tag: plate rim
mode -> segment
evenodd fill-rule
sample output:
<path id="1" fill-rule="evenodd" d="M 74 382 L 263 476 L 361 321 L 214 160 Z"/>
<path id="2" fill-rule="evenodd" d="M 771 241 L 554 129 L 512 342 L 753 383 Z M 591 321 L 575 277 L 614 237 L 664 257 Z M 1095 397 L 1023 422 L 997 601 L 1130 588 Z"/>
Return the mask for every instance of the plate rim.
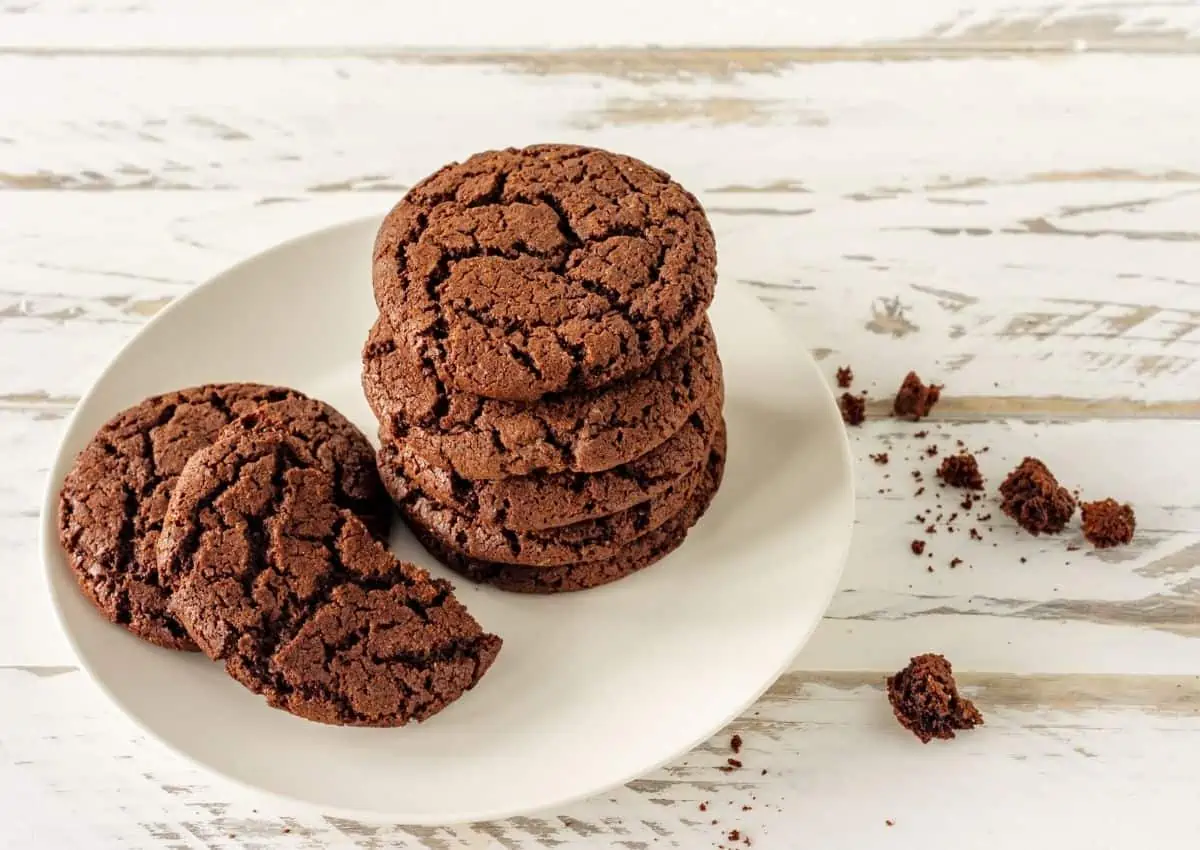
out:
<path id="1" fill-rule="evenodd" d="M 853 454 L 845 427 L 838 428 L 839 455 L 847 486 L 844 507 L 849 517 L 848 528 L 837 556 L 837 569 L 830 571 L 820 596 L 822 614 L 812 619 L 780 667 L 756 691 L 702 735 L 636 771 L 586 791 L 576 791 L 531 806 L 472 812 L 450 819 L 326 805 L 261 786 L 228 773 L 190 754 L 146 725 L 92 668 L 67 620 L 52 573 L 61 566 L 55 563 L 55 553 L 59 545 L 56 520 L 59 489 L 71 461 L 66 447 L 80 416 L 123 355 L 144 333 L 207 288 L 251 265 L 313 238 L 343 230 L 351 231 L 382 219 L 382 214 L 371 214 L 309 229 L 240 259 L 186 290 L 137 329 L 108 359 L 63 422 L 44 483 L 38 539 L 41 573 L 60 634 L 64 636 L 80 669 L 120 714 L 145 736 L 210 777 L 266 799 L 333 816 L 374 823 L 386 822 L 418 826 L 442 826 L 457 823 L 500 820 L 568 806 L 591 798 L 653 772 L 700 745 L 736 719 L 759 700 L 791 666 L 808 643 L 824 617 L 844 575 L 852 545 L 856 515 L 856 485 Z M 835 394 L 812 355 L 801 343 L 795 349 L 803 355 L 803 367 L 815 375 L 824 391 L 822 407 L 841 421 Z M 724 285 L 738 291 L 740 297 L 759 301 L 733 280 Z M 779 321 L 772 310 L 759 302 L 774 321 Z"/>

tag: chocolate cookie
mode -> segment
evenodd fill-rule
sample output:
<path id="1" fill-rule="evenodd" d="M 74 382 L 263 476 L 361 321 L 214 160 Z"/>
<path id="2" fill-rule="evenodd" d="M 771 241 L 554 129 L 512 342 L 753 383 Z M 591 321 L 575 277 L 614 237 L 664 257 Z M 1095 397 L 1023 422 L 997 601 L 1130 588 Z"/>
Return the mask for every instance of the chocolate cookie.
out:
<path id="1" fill-rule="evenodd" d="M 469 557 L 489 561 L 539 567 L 555 566 L 609 558 L 629 542 L 657 528 L 681 510 L 701 478 L 705 467 L 701 463 L 677 480 L 656 497 L 616 513 L 564 526 L 537 531 L 517 532 L 507 528 L 480 524 L 467 515 L 458 513 L 432 500 L 418 490 L 402 487 L 398 507 L 410 526 L 419 526 L 451 549 Z"/>
<path id="2" fill-rule="evenodd" d="M 486 633 L 453 596 L 451 587 L 412 565 L 395 560 L 352 513 L 338 506 L 336 477 L 310 445 L 282 431 L 260 428 L 229 428 L 212 446 L 195 454 L 181 474 L 158 543 L 160 566 L 174 591 L 169 607 L 207 655 L 223 662 L 231 676 L 274 706 L 310 720 L 339 725 L 395 726 L 430 717 L 474 686 L 496 658 L 501 639 Z"/>
<path id="3" fill-rule="evenodd" d="M 387 488 L 398 501 L 409 487 L 418 489 L 437 502 L 484 525 L 506 528 L 518 532 L 556 528 L 615 513 L 656 497 L 704 459 L 720 422 L 723 393 L 718 392 L 705 402 L 673 436 L 647 454 L 611 470 L 595 473 L 566 472 L 513 477 L 493 481 L 464 479 L 452 471 L 433 466 L 403 444 L 383 439 L 378 456 L 380 474 Z"/>
<path id="4" fill-rule="evenodd" d="M 547 568 L 534 568 L 475 560 L 445 548 L 438 540 L 416 529 L 418 539 L 433 556 L 455 571 L 474 581 L 491 585 L 504 591 L 539 594 L 549 594 L 589 589 L 618 580 L 653 564 L 677 548 L 706 511 L 721 482 L 725 461 L 725 440 L 723 430 L 714 443 L 704 475 L 684 509 L 657 529 L 638 538 L 608 559 Z"/>
<path id="5" fill-rule="evenodd" d="M 307 444 L 322 467 L 333 474 L 335 483 L 334 497 L 338 505 L 354 513 L 376 538 L 386 542 L 394 514 L 392 502 L 380 479 L 375 451 L 364 434 L 339 412 L 323 402 L 306 398 L 294 398 L 264 406 L 236 420 L 228 426 L 222 436 L 233 430 L 247 431 L 265 429 L 282 431 Z"/>
<path id="6" fill-rule="evenodd" d="M 665 173 L 627 156 L 574 145 L 547 144 L 486 152 L 445 167 L 414 186 L 386 217 L 375 242 L 373 278 L 376 301 L 404 346 L 413 348 L 438 378 L 454 389 L 491 398 L 530 401 L 547 394 L 596 388 L 642 371 L 686 338 L 700 321 L 714 293 L 716 254 L 712 230 L 698 201 Z"/>
<path id="7" fill-rule="evenodd" d="M 167 612 L 167 595 L 160 582 L 155 556 L 156 541 L 176 478 L 194 452 L 209 445 L 230 421 L 265 404 L 305 398 L 299 392 L 256 384 L 231 383 L 198 386 L 149 398 L 109 419 L 80 453 L 65 480 L 60 496 L 59 535 L 69 562 L 85 595 L 108 619 L 151 643 L 167 648 L 195 650 L 185 631 Z"/>
<path id="8" fill-rule="evenodd" d="M 381 317 L 372 330 L 364 351 L 363 385 L 366 397 L 390 441 L 400 441 L 431 464 L 452 471 L 463 478 L 491 480 L 537 473 L 606 471 L 643 455 L 667 440 L 721 385 L 721 366 L 711 328 L 705 320 L 689 339 L 641 375 L 604 388 L 527 403 L 499 401 L 448 389 L 430 368 L 421 364 L 412 349 L 398 343 Z"/>

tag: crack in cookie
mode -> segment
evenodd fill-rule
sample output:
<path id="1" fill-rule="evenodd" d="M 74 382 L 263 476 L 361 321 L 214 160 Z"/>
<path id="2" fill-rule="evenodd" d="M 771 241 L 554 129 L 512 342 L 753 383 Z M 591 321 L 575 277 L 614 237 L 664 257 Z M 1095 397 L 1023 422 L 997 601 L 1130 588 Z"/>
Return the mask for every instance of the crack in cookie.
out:
<path id="1" fill-rule="evenodd" d="M 338 725 L 396 726 L 430 717 L 475 685 L 493 662 L 501 639 L 486 633 L 453 596 L 451 585 L 391 556 L 354 514 L 339 505 L 334 476 L 311 446 L 280 429 L 247 422 L 228 430 L 211 446 L 195 455 L 180 476 L 158 543 L 160 569 L 173 590 L 171 610 L 207 655 L 224 663 L 228 674 L 273 706 L 311 720 Z"/>
<path id="2" fill-rule="evenodd" d="M 385 219 L 375 243 L 373 279 L 376 301 L 397 335 L 448 387 L 490 398 L 529 402 L 547 394 L 596 388 L 642 371 L 682 342 L 699 323 L 714 293 L 716 253 L 712 230 L 697 199 L 662 172 L 630 157 L 572 145 L 538 145 L 527 148 L 488 151 L 442 169 L 415 186 Z"/>

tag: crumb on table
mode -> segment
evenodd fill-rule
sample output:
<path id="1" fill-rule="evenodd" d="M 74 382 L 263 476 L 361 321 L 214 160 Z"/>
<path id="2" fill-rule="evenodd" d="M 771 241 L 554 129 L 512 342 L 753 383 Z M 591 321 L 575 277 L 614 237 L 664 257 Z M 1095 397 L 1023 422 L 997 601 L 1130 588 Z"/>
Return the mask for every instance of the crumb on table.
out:
<path id="1" fill-rule="evenodd" d="M 961 451 L 957 454 L 946 456 L 939 467 L 937 473 L 940 478 L 949 486 L 972 490 L 984 490 L 984 482 L 974 455 L 966 451 Z M 971 507 L 967 504 L 966 509 Z"/>
<path id="2" fill-rule="evenodd" d="M 1002 511 L 1028 532 L 1036 536 L 1042 533 L 1052 534 L 1060 532 L 1074 514 L 1076 503 L 1069 491 L 1061 485 L 1041 460 L 1027 456 L 1009 475 L 1000 487 Z"/>
<path id="3" fill-rule="evenodd" d="M 917 421 L 926 416 L 938 401 L 943 386 L 934 384 L 926 385 L 915 372 L 910 371 L 904 379 L 893 402 L 893 412 L 895 416 Z"/>
<path id="4" fill-rule="evenodd" d="M 848 392 L 841 395 L 840 400 L 840 408 L 843 420 L 847 424 L 853 426 L 861 425 L 865 418 L 865 401 L 862 397 L 857 397 Z"/>
<path id="5" fill-rule="evenodd" d="M 941 654 L 928 653 L 912 657 L 908 666 L 887 679 L 887 694 L 897 720 L 925 744 L 934 738 L 954 739 L 956 730 L 967 730 L 983 723 L 982 715 L 970 700 L 959 695 L 950 664 Z"/>
<path id="6" fill-rule="evenodd" d="M 836 374 L 837 387 L 845 389 L 850 387 L 854 378 L 854 374 L 850 366 L 838 367 Z"/>
<path id="7" fill-rule="evenodd" d="M 1128 544 L 1132 540 L 1136 523 L 1134 511 L 1129 504 L 1122 504 L 1111 498 L 1107 498 L 1103 500 L 1081 503 L 1082 527 L 1084 537 L 1096 548 L 1106 548 Z"/>

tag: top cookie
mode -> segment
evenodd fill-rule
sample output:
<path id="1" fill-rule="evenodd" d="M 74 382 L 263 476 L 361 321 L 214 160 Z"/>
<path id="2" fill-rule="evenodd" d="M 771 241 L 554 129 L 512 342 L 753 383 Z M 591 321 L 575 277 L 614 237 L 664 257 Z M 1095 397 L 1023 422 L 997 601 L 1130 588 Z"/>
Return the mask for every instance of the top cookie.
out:
<path id="1" fill-rule="evenodd" d="M 119 413 L 102 426 L 79 455 L 66 478 L 60 495 L 59 534 L 68 560 L 85 595 L 109 619 L 147 641 L 166 648 L 196 649 L 181 625 L 166 613 L 167 597 L 159 579 L 155 557 L 155 545 L 177 476 L 193 453 L 209 445 L 230 421 L 265 404 L 304 397 L 293 390 L 256 384 L 232 383 L 200 386 L 151 397 Z"/>
<path id="2" fill-rule="evenodd" d="M 373 279 L 376 301 L 402 343 L 413 347 L 449 387 L 491 398 L 529 402 L 546 394 L 595 388 L 646 369 L 696 328 L 714 293 L 716 254 L 712 231 L 698 200 L 664 173 L 630 157 L 581 146 L 547 144 L 481 153 L 445 167 L 413 187 L 385 218 L 375 242 Z"/>
<path id="3" fill-rule="evenodd" d="M 173 591 L 169 607 L 208 656 L 223 662 L 231 676 L 275 706 L 311 720 L 340 725 L 395 726 L 427 718 L 474 686 L 496 657 L 501 639 L 486 633 L 455 598 L 450 585 L 392 557 L 351 511 L 338 507 L 337 476 L 314 452 L 312 445 L 277 429 L 227 428 L 213 444 L 194 455 L 179 478 L 157 546 L 162 575 Z"/>

